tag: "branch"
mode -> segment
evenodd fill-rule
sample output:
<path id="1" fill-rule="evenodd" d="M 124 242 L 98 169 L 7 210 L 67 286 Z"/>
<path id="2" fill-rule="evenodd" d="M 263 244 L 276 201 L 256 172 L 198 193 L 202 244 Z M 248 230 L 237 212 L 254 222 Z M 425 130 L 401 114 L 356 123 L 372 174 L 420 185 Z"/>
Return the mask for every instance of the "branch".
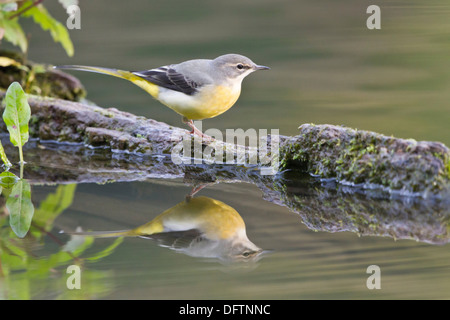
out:
<path id="1" fill-rule="evenodd" d="M 19 11 L 9 17 L 8 19 L 11 20 L 21 15 L 33 7 L 37 6 L 38 5 L 44 1 L 45 0 L 36 0 L 36 1 L 32 3 L 32 4 L 25 8 L 21 8 L 23 9 Z"/>

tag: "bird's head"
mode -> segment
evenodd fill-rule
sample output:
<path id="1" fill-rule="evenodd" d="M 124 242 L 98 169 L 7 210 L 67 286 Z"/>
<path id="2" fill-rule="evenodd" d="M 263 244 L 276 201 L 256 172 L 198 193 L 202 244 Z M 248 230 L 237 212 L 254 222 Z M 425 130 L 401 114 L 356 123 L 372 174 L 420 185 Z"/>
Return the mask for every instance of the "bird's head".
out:
<path id="1" fill-rule="evenodd" d="M 237 54 L 227 54 L 218 57 L 212 61 L 213 68 L 214 68 L 224 76 L 228 80 L 241 80 L 251 73 L 258 70 L 265 70 L 270 69 L 269 67 L 258 65 L 248 58 L 244 56 Z"/>

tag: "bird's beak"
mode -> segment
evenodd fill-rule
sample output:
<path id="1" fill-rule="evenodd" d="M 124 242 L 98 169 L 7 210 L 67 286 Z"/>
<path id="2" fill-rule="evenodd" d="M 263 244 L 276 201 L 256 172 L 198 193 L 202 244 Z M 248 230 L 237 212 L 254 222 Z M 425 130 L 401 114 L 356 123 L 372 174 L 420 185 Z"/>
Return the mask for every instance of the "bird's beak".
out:
<path id="1" fill-rule="evenodd" d="M 269 70 L 270 68 L 266 66 L 259 65 L 255 65 L 254 68 L 256 70 Z"/>

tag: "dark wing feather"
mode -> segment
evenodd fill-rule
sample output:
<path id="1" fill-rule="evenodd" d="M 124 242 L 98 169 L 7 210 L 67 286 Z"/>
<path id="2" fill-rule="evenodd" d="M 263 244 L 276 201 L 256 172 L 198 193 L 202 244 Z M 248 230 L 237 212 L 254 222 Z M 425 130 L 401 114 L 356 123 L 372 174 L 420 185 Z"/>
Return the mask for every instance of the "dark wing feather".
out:
<path id="1" fill-rule="evenodd" d="M 190 95 L 192 95 L 197 92 L 198 84 L 186 77 L 182 74 L 170 67 L 160 67 L 160 68 L 142 71 L 132 72 L 136 75 L 150 82 L 162 87 L 173 90 L 178 91 Z"/>
<path id="2" fill-rule="evenodd" d="M 174 249 L 180 249 L 187 248 L 191 246 L 193 242 L 207 241 L 203 236 L 203 235 L 199 230 L 195 229 L 189 229 L 191 230 L 179 231 L 175 231 L 158 233 L 146 236 L 140 236 L 143 238 L 153 239 L 157 241 L 159 245 L 164 246 L 170 247 Z"/>

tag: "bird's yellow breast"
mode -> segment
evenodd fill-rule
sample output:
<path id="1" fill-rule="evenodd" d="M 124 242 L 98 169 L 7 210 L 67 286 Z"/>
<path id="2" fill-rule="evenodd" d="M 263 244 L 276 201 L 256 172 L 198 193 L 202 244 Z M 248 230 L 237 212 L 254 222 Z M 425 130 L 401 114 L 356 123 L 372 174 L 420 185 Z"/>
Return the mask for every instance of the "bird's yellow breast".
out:
<path id="1" fill-rule="evenodd" d="M 199 98 L 201 102 L 199 113 L 197 117 L 189 118 L 199 120 L 207 118 L 211 118 L 219 115 L 231 108 L 237 100 L 240 94 L 240 88 L 235 88 L 227 86 L 219 85 L 221 86 L 215 86 L 211 88 L 206 88 L 202 91 L 198 93 Z"/>
<path id="2" fill-rule="evenodd" d="M 133 234 L 140 235 L 149 235 L 162 232 L 177 231 L 196 229 L 210 239 L 226 239 L 232 237 L 241 230 L 245 230 L 245 224 L 242 218 L 236 210 L 222 202 L 217 200 L 205 197 L 197 197 L 180 203 L 164 212 L 148 223 L 133 230 Z"/>
<path id="3" fill-rule="evenodd" d="M 209 85 L 200 88 L 198 92 L 192 95 L 187 95 L 183 93 L 170 90 L 164 90 L 160 89 L 157 99 L 168 107 L 190 120 L 201 120 L 218 116 L 232 107 L 237 100 L 240 94 L 240 86 Z"/>

